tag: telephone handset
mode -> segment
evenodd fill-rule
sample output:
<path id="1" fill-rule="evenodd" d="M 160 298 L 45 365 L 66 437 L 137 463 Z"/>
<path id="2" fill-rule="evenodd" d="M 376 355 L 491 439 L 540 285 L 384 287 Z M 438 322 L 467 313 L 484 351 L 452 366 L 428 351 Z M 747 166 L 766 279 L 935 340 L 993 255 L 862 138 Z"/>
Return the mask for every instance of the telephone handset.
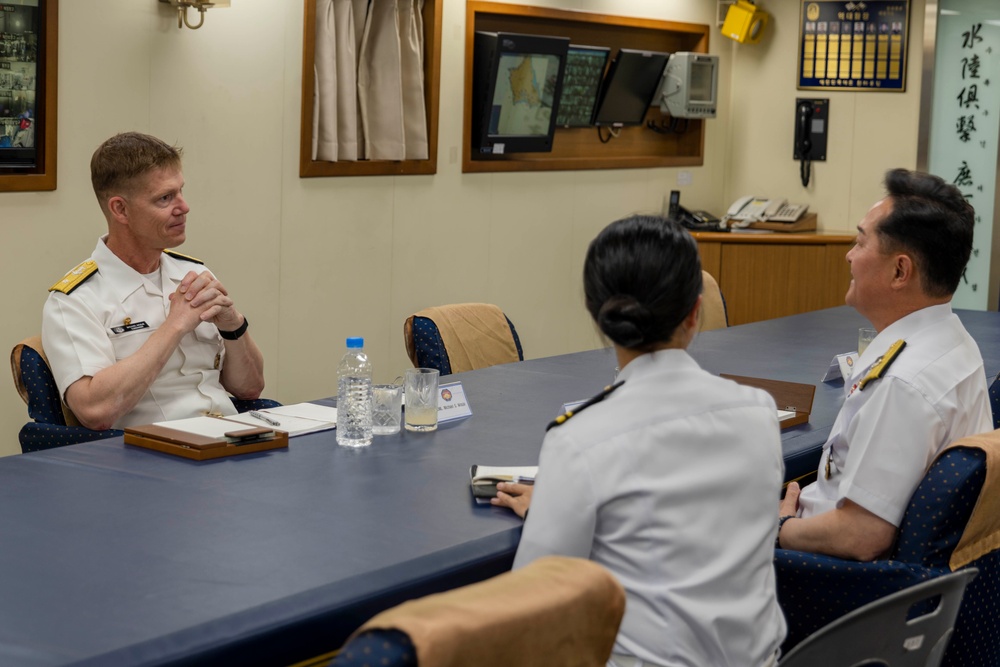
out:
<path id="1" fill-rule="evenodd" d="M 808 211 L 808 205 L 802 204 L 789 204 L 785 199 L 769 199 L 761 197 L 747 196 L 736 200 L 730 207 L 725 216 L 726 220 L 736 221 L 748 224 L 752 222 L 767 220 L 781 222 L 795 222 Z"/>

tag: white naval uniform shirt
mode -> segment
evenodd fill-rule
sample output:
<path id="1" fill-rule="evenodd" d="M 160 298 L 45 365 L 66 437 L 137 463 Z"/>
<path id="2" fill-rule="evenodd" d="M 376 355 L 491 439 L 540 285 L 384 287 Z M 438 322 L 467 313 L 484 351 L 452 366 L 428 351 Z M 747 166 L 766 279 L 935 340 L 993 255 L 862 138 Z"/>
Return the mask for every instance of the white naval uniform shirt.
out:
<path id="1" fill-rule="evenodd" d="M 804 488 L 800 497 L 800 516 L 809 517 L 840 507 L 847 498 L 898 528 L 915 489 L 940 450 L 953 441 L 963 437 L 993 430 L 983 362 L 978 347 L 948 303 L 921 309 L 893 323 L 878 334 L 861 357 L 852 378 L 845 383 L 846 398 L 824 447 L 817 481 Z M 854 388 L 891 344 L 901 339 L 907 343 L 879 380 L 871 381 L 862 391 Z M 830 478 L 826 479 L 826 465 L 830 461 Z"/>
<path id="2" fill-rule="evenodd" d="M 625 587 L 628 602 L 613 651 L 663 666 L 753 666 L 766 664 L 783 639 L 787 629 L 776 598 L 773 553 L 776 525 L 774 513 L 783 478 L 783 462 L 775 404 L 767 393 L 707 374 L 684 350 L 663 350 L 634 359 L 618 375 L 625 385 L 546 434 L 540 455 L 538 478 L 513 567 L 518 568 L 542 556 L 554 554 L 588 558 L 608 568 Z"/>
<path id="3" fill-rule="evenodd" d="M 43 310 L 42 340 L 60 395 L 64 396 L 68 386 L 86 376 L 90 376 L 135 353 L 164 322 L 170 306 L 169 297 L 189 271 L 202 272 L 206 267 L 162 253 L 160 260 L 160 272 L 150 280 L 129 267 L 108 249 L 102 236 L 91 258 L 97 263 L 98 270 L 69 294 L 51 291 Z M 184 337 L 151 386 L 133 409 L 114 424 L 115 428 L 194 416 L 208 412 L 230 415 L 237 413 L 220 379 L 225 353 L 222 339 L 215 324 L 204 322 Z M 130 318 L 130 330 L 125 328 L 125 319 Z"/>

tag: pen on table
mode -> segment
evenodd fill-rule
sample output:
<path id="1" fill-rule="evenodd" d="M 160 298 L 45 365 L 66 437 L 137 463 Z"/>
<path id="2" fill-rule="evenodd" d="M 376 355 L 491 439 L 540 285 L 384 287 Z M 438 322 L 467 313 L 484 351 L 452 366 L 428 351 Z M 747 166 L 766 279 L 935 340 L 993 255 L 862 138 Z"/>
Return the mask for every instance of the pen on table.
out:
<path id="1" fill-rule="evenodd" d="M 276 427 L 281 425 L 280 422 L 265 415 L 257 411 L 249 411 L 250 416 L 260 420 L 272 426 Z"/>

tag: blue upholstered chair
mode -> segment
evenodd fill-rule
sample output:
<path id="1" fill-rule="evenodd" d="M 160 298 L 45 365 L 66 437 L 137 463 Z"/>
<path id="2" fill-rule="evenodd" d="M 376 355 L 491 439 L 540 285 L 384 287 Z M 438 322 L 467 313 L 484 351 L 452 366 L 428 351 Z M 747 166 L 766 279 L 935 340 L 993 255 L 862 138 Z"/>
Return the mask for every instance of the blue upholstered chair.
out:
<path id="1" fill-rule="evenodd" d="M 985 452 L 981 449 L 956 445 L 944 451 L 933 464 L 915 492 L 902 521 L 897 541 L 888 559 L 869 562 L 850 561 L 828 556 L 778 549 L 775 560 L 779 599 L 789 625 L 789 633 L 783 648 L 786 653 L 814 632 L 851 611 L 882 597 L 952 571 L 949 563 L 981 495 L 987 471 Z M 943 664 L 956 667 L 996 667 L 1000 660 L 1000 551 L 994 550 L 971 561 L 967 566 L 977 568 L 981 573 L 968 587 Z M 1000 441 L 1000 431 L 982 436 Z"/>
<path id="2" fill-rule="evenodd" d="M 892 667 L 939 667 L 949 642 L 966 587 L 978 574 L 977 568 L 967 568 L 934 578 L 896 592 L 856 609 L 816 632 L 781 659 L 780 667 L 842 667 L 850 665 L 888 665 Z"/>
<path id="3" fill-rule="evenodd" d="M 11 366 L 15 385 L 19 394 L 27 406 L 30 420 L 21 429 L 18 436 L 23 453 L 54 448 L 123 435 L 121 430 L 111 429 L 96 431 L 82 426 L 69 408 L 63 403 L 43 350 L 40 336 L 34 336 L 16 344 L 11 353 Z M 233 402 L 239 412 L 276 406 L 281 404 L 269 399 L 241 400 L 233 398 Z"/>
<path id="4" fill-rule="evenodd" d="M 432 667 L 468 665 L 482 667 L 603 667 L 609 658 L 626 604 L 623 586 L 602 566 L 585 559 L 551 556 L 481 582 L 405 603 L 376 615 L 355 632 L 333 660 L 330 667 Z"/>
<path id="5" fill-rule="evenodd" d="M 404 323 L 404 340 L 409 358 L 415 367 L 438 369 L 442 376 L 455 372 L 438 325 L 432 318 L 433 312 L 454 308 L 464 308 L 481 305 L 496 308 L 485 304 L 456 304 L 452 306 L 443 306 L 424 310 L 410 316 Z M 500 313 L 505 320 L 516 349 L 516 359 L 512 357 L 507 361 L 513 362 L 525 359 L 519 337 L 513 324 L 507 316 Z"/>

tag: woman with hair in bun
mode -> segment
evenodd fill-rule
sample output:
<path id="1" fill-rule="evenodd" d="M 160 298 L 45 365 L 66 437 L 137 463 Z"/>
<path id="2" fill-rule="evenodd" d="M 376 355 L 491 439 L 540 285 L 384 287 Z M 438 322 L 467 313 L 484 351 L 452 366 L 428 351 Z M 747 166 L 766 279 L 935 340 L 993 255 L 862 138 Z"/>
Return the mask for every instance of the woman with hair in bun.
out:
<path id="1" fill-rule="evenodd" d="M 698 332 L 702 282 L 697 244 L 681 226 L 660 217 L 635 216 L 609 224 L 589 245 L 584 268 L 585 304 L 602 334 L 612 342 L 620 370 L 618 382 L 569 417 L 555 420 L 545 435 L 535 487 L 503 483 L 494 504 L 509 507 L 526 519 L 514 564 L 515 569 L 548 554 L 588 558 L 608 568 L 626 588 L 627 606 L 609 665 L 620 667 L 726 666 L 757 667 L 773 664 L 787 628 L 776 599 L 773 554 L 777 526 L 773 507 L 780 493 L 784 470 L 775 404 L 767 393 L 713 375 L 701 369 L 685 350 Z"/>

